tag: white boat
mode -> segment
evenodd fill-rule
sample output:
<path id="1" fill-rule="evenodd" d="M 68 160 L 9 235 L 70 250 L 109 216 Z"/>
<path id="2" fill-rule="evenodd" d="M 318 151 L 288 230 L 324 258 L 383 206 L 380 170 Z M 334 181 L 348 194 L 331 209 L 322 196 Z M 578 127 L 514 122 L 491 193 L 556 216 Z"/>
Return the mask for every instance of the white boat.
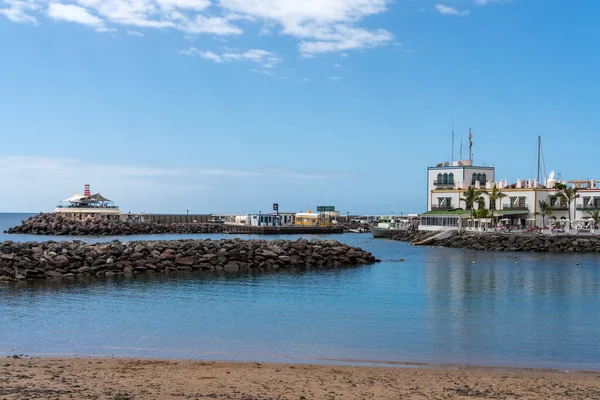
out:
<path id="1" fill-rule="evenodd" d="M 406 217 L 393 217 L 381 217 L 378 222 L 376 226 L 369 226 L 369 229 L 375 238 L 390 237 L 396 232 L 400 230 L 407 230 L 410 225 L 410 218 Z"/>

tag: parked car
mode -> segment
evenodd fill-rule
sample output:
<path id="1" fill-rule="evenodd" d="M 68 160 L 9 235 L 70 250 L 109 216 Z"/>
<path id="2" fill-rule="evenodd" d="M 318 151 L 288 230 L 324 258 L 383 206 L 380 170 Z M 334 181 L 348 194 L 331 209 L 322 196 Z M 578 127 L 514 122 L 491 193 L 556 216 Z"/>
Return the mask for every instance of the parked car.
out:
<path id="1" fill-rule="evenodd" d="M 213 217 L 208 220 L 209 223 L 216 223 L 221 224 L 219 223 L 224 223 L 225 221 L 220 218 L 216 217 Z"/>

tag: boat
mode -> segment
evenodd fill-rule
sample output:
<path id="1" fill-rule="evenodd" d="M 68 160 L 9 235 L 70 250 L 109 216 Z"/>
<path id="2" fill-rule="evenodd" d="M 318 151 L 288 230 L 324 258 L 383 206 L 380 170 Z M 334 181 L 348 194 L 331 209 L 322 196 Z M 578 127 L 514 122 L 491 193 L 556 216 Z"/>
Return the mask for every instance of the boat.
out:
<path id="1" fill-rule="evenodd" d="M 378 221 L 377 226 L 369 226 L 369 229 L 375 238 L 383 238 L 390 237 L 396 232 L 400 230 L 404 230 L 408 229 L 409 225 L 409 218 L 400 218 L 391 216 L 393 217 L 381 217 Z"/>

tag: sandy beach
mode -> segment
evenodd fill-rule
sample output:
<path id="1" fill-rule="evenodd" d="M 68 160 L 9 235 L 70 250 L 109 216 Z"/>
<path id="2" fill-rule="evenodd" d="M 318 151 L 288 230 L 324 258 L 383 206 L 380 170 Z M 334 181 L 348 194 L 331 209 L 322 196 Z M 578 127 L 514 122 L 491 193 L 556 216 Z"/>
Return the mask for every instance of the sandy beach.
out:
<path id="1" fill-rule="evenodd" d="M 292 399 L 563 399 L 600 399 L 600 372 L 573 372 L 542 370 L 519 370 L 477 367 L 423 367 L 413 368 L 254 363 L 244 363 L 102 358 L 34 358 L 16 359 L 4 358 L 0 364 L 0 399 L 108 399 L 112 400 L 141 399 L 230 399 L 249 400 Z"/>

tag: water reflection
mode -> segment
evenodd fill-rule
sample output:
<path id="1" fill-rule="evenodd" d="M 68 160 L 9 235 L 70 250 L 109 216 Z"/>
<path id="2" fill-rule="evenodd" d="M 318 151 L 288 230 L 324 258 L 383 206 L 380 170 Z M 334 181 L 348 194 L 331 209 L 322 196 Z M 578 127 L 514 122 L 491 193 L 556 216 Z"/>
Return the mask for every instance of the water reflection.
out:
<path id="1" fill-rule="evenodd" d="M 183 357 L 235 360 L 285 360 L 356 359 L 386 361 L 456 362 L 463 363 L 600 369 L 600 274 L 595 255 L 496 253 L 416 247 L 405 243 L 373 239 L 366 235 L 339 235 L 334 238 L 373 252 L 382 262 L 376 265 L 352 269 L 303 270 L 240 274 L 188 273 L 142 275 L 131 278 L 114 277 L 19 283 L 0 286 L 0 326 L 11 328 L 0 330 L 0 354 L 11 352 L 140 356 Z"/>
<path id="2" fill-rule="evenodd" d="M 486 363 L 512 365 L 523 363 L 536 366 L 544 366 L 555 363 L 559 360 L 570 360 L 569 365 L 590 368 L 597 366 L 599 352 L 598 345 L 599 324 L 598 297 L 600 274 L 594 255 L 584 255 L 503 253 L 488 253 L 457 251 L 446 252 L 447 258 L 442 263 L 438 256 L 440 249 L 431 249 L 426 253 L 429 324 L 428 329 L 434 339 L 433 347 L 436 352 L 450 353 L 453 360 L 470 362 L 476 364 Z"/>

